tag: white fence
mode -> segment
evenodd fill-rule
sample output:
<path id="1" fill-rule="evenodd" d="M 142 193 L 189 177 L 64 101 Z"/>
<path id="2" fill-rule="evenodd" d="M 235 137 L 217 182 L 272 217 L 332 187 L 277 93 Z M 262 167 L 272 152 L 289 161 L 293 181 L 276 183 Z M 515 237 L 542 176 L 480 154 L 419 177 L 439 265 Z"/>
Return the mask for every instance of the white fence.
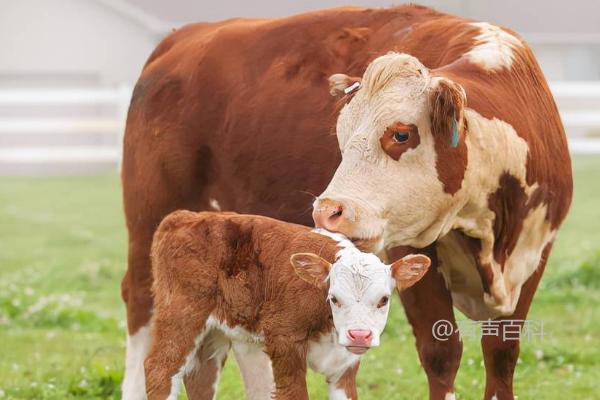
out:
<path id="1" fill-rule="evenodd" d="M 91 173 L 114 168 L 118 165 L 121 155 L 121 145 L 126 115 L 132 89 L 128 85 L 114 88 L 31 89 L 0 89 L 0 175 L 41 174 L 78 174 Z"/>
<path id="2" fill-rule="evenodd" d="M 0 89 L 0 174 L 45 174 L 49 173 L 66 174 L 88 173 L 115 168 L 120 161 L 122 136 L 126 114 L 131 94 L 131 86 L 122 86 L 115 88 L 73 89 Z M 552 82 L 551 87 L 559 106 L 569 139 L 571 152 L 576 153 L 600 154 L 600 82 Z"/>

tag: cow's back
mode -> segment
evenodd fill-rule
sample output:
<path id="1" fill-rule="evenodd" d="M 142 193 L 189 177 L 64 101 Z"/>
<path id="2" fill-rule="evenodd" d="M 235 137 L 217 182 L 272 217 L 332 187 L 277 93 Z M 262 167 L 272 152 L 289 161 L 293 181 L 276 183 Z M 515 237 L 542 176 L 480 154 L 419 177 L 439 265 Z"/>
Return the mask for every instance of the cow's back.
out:
<path id="1" fill-rule="evenodd" d="M 131 214 L 136 219 L 144 218 L 140 213 L 157 214 L 148 225 L 156 226 L 162 216 L 174 208 L 207 209 L 212 206 L 244 213 L 260 214 L 298 223 L 311 224 L 310 209 L 311 198 L 325 188 L 340 160 L 338 145 L 334 132 L 336 105 L 328 93 L 327 76 L 339 72 L 361 75 L 369 61 L 384 52 L 398 48 L 404 40 L 414 34 L 414 24 L 446 16 L 424 7 L 407 6 L 387 9 L 340 8 L 273 20 L 232 20 L 211 24 L 195 24 L 180 29 L 165 39 L 150 57 L 135 88 L 129 112 L 124 144 L 123 177 L 126 211 L 131 230 Z M 424 58 L 423 62 L 436 66 L 459 56 L 459 49 L 447 52 L 441 57 L 422 46 L 413 49 Z"/>

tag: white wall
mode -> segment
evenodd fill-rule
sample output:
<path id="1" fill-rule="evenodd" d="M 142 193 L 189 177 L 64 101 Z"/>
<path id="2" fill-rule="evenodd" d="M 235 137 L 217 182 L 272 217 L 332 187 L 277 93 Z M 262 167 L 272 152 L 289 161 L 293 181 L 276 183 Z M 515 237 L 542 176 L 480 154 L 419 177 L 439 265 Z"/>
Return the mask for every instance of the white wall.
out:
<path id="1" fill-rule="evenodd" d="M 124 82 L 131 83 L 137 78 L 143 64 L 158 40 L 156 34 L 131 21 L 95 0 L 0 0 L 0 86 L 6 86 L 89 85 L 93 84 L 108 85 Z"/>

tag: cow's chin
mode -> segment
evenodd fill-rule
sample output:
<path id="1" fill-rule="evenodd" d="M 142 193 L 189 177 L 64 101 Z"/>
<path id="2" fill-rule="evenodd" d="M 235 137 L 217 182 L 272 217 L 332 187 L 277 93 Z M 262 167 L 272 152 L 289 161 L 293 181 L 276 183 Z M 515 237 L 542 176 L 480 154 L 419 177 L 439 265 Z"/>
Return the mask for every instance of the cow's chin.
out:
<path id="1" fill-rule="evenodd" d="M 371 347 L 355 346 L 346 346 L 346 349 L 350 352 L 357 355 L 361 355 L 367 352 L 370 348 Z"/>

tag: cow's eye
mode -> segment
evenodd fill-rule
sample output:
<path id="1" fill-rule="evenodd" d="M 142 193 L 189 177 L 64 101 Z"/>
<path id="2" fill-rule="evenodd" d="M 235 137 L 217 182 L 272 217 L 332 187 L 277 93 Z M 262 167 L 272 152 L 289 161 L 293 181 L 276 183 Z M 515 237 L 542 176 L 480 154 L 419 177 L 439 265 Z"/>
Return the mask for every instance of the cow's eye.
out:
<path id="1" fill-rule="evenodd" d="M 401 131 L 396 131 L 395 133 L 394 131 L 393 137 L 394 141 L 399 143 L 403 143 L 407 141 L 408 141 L 410 134 L 409 132 Z"/>
<path id="2" fill-rule="evenodd" d="M 339 306 L 339 302 L 337 298 L 335 296 L 331 296 L 330 298 L 330 302 L 335 305 Z"/>
<path id="3" fill-rule="evenodd" d="M 380 300 L 378 304 L 377 303 L 377 308 L 381 308 L 387 305 L 387 304 L 389 300 L 389 296 L 383 296 Z"/>

